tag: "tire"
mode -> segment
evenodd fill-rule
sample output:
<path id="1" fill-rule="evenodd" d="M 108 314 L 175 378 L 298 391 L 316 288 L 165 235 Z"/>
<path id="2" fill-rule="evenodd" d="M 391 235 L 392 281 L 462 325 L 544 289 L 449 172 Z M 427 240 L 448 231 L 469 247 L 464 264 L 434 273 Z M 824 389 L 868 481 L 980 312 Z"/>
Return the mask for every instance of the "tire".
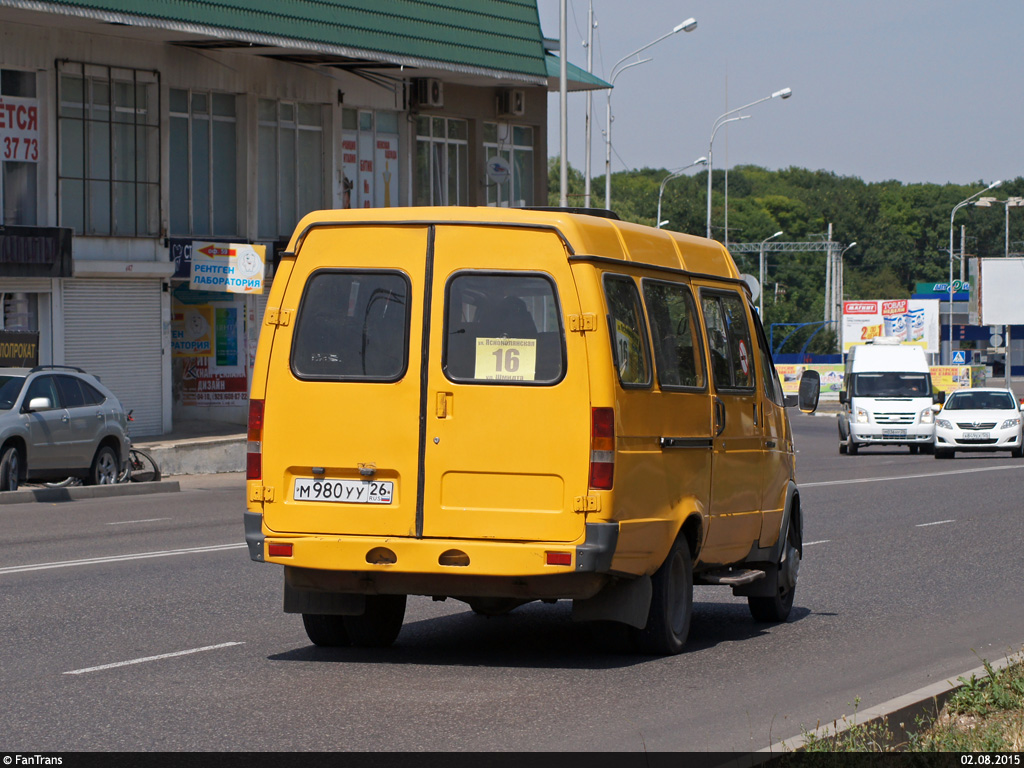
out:
<path id="1" fill-rule="evenodd" d="M 777 566 L 777 593 L 772 596 L 748 596 L 748 606 L 753 617 L 756 621 L 770 623 L 780 623 L 787 620 L 791 612 L 794 601 L 797 577 L 801 555 L 802 544 L 798 526 L 794 526 L 791 522 L 786 534 L 786 542 Z"/>
<path id="2" fill-rule="evenodd" d="M 362 615 L 341 617 L 352 646 L 380 648 L 391 646 L 402 629 L 407 600 L 406 595 L 366 595 L 366 610 Z"/>
<path id="3" fill-rule="evenodd" d="M 919 447 L 916 445 L 911 445 L 910 444 L 909 449 L 911 455 L 917 455 L 919 452 Z"/>
<path id="4" fill-rule="evenodd" d="M 681 535 L 673 544 L 666 559 L 652 578 L 652 597 L 646 626 L 642 629 L 633 629 L 632 633 L 637 647 L 643 653 L 654 655 L 673 655 L 683 652 L 691 623 L 693 596 L 693 568 L 688 541 Z"/>
<path id="5" fill-rule="evenodd" d="M 161 472 L 154 459 L 148 454 L 138 449 L 131 449 L 129 453 L 128 472 L 127 470 L 128 478 L 131 482 L 142 482 L 159 481 L 161 478 Z M 119 479 L 118 482 L 124 482 L 124 480 Z"/>
<path id="6" fill-rule="evenodd" d="M 119 467 L 116 454 L 112 448 L 104 445 L 99 448 L 94 458 L 87 477 L 84 481 L 86 485 L 104 485 L 117 483 L 119 474 Z"/>
<path id="7" fill-rule="evenodd" d="M 1024 447 L 1019 447 L 1011 450 L 1011 458 L 1020 458 L 1024 457 Z"/>
<path id="8" fill-rule="evenodd" d="M 337 615 L 302 614 L 303 622 L 306 633 L 311 642 L 318 646 L 325 647 L 344 647 L 352 645 L 343 621 L 345 617 Z"/>
<path id="9" fill-rule="evenodd" d="M 933 455 L 935 451 L 934 443 L 928 443 L 920 447 L 923 454 L 929 455 Z"/>
<path id="10" fill-rule="evenodd" d="M 857 443 L 855 443 L 852 439 L 848 439 L 848 455 L 857 455 L 859 448 Z"/>
<path id="11" fill-rule="evenodd" d="M 839 451 L 840 455 L 846 455 L 848 451 L 848 448 L 845 442 L 839 442 Z"/>
<path id="12" fill-rule="evenodd" d="M 0 456 L 0 492 L 7 491 L 13 491 L 18 490 L 20 469 L 20 455 L 16 447 L 9 446 L 5 448 Z"/>
<path id="13" fill-rule="evenodd" d="M 934 449 L 934 459 L 950 459 L 954 457 L 954 452 L 949 450 L 937 448 Z"/>
<path id="14" fill-rule="evenodd" d="M 43 483 L 46 487 L 53 488 L 69 487 L 74 486 L 81 485 L 82 482 L 80 478 L 76 477 L 68 477 L 58 481 L 48 481 Z"/>

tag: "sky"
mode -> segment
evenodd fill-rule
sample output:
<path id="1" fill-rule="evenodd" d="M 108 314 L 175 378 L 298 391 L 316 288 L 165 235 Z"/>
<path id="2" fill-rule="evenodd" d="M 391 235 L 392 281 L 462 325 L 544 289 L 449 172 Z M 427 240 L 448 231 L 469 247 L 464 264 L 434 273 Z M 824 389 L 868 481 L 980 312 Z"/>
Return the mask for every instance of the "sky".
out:
<path id="1" fill-rule="evenodd" d="M 593 72 L 607 81 L 617 60 L 658 38 L 689 17 L 697 18 L 697 29 L 672 35 L 641 53 L 652 61 L 619 72 L 612 95 L 612 172 L 649 167 L 677 170 L 712 151 L 714 169 L 749 164 L 775 169 L 798 167 L 860 178 L 868 182 L 895 180 L 906 183 L 972 184 L 1024 176 L 1024 0 L 681 0 L 593 0 L 595 18 Z M 568 0 L 568 60 L 586 70 L 588 0 Z M 568 159 L 580 171 L 585 166 L 585 94 L 568 94 Z M 592 175 L 604 175 L 607 90 L 593 92 Z M 717 117 L 788 86 L 793 97 L 765 101 L 744 112 L 751 118 L 726 125 L 710 138 Z M 559 0 L 537 0 L 544 36 L 559 38 Z M 560 154 L 559 100 L 557 91 L 549 95 L 548 155 Z"/>

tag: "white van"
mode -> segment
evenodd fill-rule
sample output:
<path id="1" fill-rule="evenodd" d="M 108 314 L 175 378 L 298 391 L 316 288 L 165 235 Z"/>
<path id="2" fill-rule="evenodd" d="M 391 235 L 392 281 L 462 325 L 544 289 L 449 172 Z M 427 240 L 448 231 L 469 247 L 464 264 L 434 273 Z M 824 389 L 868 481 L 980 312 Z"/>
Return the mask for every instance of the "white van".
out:
<path id="1" fill-rule="evenodd" d="M 934 437 L 934 412 L 931 404 L 944 401 L 944 392 L 933 395 L 929 367 L 923 346 L 902 344 L 895 338 L 884 337 L 851 348 L 847 356 L 843 386 L 839 396 L 843 408 L 839 416 L 839 453 L 856 455 L 860 447 L 874 445 L 908 445 L 911 453 L 932 453 Z"/>

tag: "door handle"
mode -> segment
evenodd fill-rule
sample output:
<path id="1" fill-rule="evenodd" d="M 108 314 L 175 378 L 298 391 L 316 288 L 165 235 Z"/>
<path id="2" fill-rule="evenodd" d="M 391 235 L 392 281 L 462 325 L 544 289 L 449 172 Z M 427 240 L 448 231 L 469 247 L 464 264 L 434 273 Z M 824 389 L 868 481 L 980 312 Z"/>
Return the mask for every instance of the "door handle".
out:
<path id="1" fill-rule="evenodd" d="M 715 437 L 720 436 L 724 430 L 726 425 L 726 412 L 724 404 L 717 396 L 714 400 L 715 428 Z"/>
<path id="2" fill-rule="evenodd" d="M 61 420 L 64 423 L 68 423 L 70 420 L 69 415 L 66 413 L 62 415 Z"/>

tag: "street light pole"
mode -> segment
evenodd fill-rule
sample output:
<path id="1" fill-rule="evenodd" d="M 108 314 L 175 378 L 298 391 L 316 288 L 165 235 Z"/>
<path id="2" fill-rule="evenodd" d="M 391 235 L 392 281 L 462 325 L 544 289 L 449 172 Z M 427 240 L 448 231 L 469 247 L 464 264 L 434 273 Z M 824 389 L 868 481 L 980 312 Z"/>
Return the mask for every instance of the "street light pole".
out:
<path id="1" fill-rule="evenodd" d="M 837 337 L 840 336 L 842 329 L 840 325 L 842 314 L 844 291 L 844 270 L 843 257 L 847 251 L 856 246 L 858 242 L 854 241 L 845 247 L 839 254 L 836 275 L 834 275 L 835 297 L 834 303 L 837 311 L 834 313 L 837 326 Z M 842 350 L 842 339 L 839 337 L 840 353 Z"/>
<path id="2" fill-rule="evenodd" d="M 761 241 L 760 245 L 759 272 L 759 298 L 758 315 L 762 322 L 764 321 L 763 308 L 764 287 L 765 275 L 765 245 L 768 241 L 773 239 L 782 235 L 784 231 L 777 231 L 777 232 Z"/>
<path id="3" fill-rule="evenodd" d="M 677 25 L 671 31 L 644 45 L 622 58 L 613 67 L 608 82 L 610 86 L 607 95 L 605 136 L 606 140 L 605 177 L 605 208 L 610 209 L 611 182 L 610 178 L 611 168 L 611 126 L 612 122 L 611 105 L 611 97 L 615 80 L 622 72 L 631 67 L 650 61 L 652 59 L 640 59 L 621 66 L 626 60 L 655 45 L 668 37 L 681 31 L 692 32 L 697 26 L 697 21 L 692 17 Z"/>
<path id="4" fill-rule="evenodd" d="M 791 89 L 787 87 L 762 98 L 727 112 L 718 117 L 714 123 L 709 143 L 708 160 L 707 207 L 706 237 L 711 239 L 711 203 L 712 181 L 712 151 L 713 141 L 718 129 L 723 125 L 734 120 L 743 119 L 750 116 L 744 116 L 737 118 L 728 117 L 770 99 L 778 98 L 787 99 L 792 95 Z"/>
<path id="5" fill-rule="evenodd" d="M 951 212 L 949 235 L 949 252 L 950 256 L 949 267 L 948 300 L 948 347 L 946 365 L 952 364 L 953 318 L 953 277 L 954 255 L 953 245 L 954 233 L 954 218 L 957 211 L 985 192 L 1000 186 L 1003 181 L 997 180 L 996 182 L 968 197 L 956 205 Z"/>
<path id="6" fill-rule="evenodd" d="M 656 224 L 656 228 L 661 228 L 663 223 L 661 218 L 662 202 L 663 193 L 667 182 L 682 175 L 688 169 L 701 164 L 706 164 L 709 160 L 705 157 L 700 157 L 689 165 L 675 171 L 666 176 L 661 183 L 659 191 Z"/>

